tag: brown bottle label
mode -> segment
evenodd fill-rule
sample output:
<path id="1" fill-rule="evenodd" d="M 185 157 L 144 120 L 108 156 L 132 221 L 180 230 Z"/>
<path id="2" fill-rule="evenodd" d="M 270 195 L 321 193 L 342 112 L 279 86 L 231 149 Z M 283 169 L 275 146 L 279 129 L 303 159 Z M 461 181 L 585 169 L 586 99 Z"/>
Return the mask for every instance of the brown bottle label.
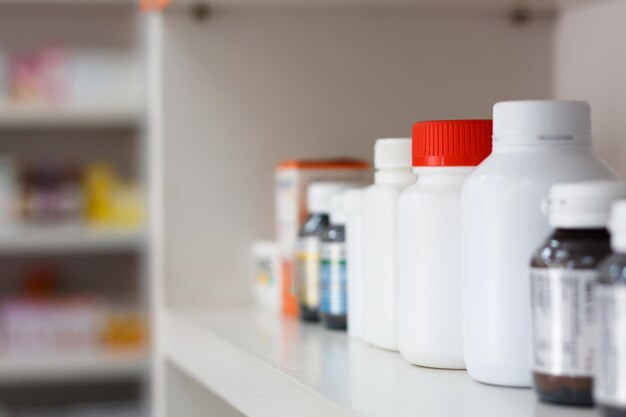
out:
<path id="1" fill-rule="evenodd" d="M 533 369 L 540 373 L 560 376 L 589 377 L 593 376 L 593 361 L 595 322 L 593 295 L 593 287 L 597 274 L 595 270 L 583 269 L 548 268 L 531 268 L 532 309 L 533 319 Z"/>
<path id="2" fill-rule="evenodd" d="M 602 404 L 620 407 L 626 407 L 626 289 L 622 285 L 596 285 L 595 291 L 598 321 L 596 338 L 597 342 L 596 369 L 596 377 L 594 381 L 594 394 L 596 401 Z"/>

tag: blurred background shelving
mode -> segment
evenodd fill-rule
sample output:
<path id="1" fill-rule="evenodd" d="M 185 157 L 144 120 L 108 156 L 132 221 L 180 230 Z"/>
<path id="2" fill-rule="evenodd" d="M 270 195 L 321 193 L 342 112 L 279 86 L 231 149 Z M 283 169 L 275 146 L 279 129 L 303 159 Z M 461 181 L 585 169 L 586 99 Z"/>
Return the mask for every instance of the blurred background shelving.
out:
<path id="1" fill-rule="evenodd" d="M 144 132 L 144 32 L 136 1 L 129 0 L 0 0 L 0 416 L 131 416 L 146 415 L 145 393 L 148 382 L 149 357 L 147 296 L 149 289 L 147 266 L 149 235 L 146 229 L 146 138 Z"/>

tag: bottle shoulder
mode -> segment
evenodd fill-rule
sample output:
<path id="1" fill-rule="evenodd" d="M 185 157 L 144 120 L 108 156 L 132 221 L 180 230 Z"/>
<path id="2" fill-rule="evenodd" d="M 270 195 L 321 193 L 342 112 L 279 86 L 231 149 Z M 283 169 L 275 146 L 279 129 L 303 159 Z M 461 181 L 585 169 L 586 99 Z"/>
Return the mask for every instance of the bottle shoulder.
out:
<path id="1" fill-rule="evenodd" d="M 541 268 L 594 269 L 611 253 L 608 232 L 604 231 L 602 232 L 594 232 L 584 233 L 573 236 L 563 233 L 556 232 L 551 235 L 547 239 L 534 253 L 531 260 L 531 267 Z"/>
<path id="2" fill-rule="evenodd" d="M 526 185 L 535 183 L 550 182 L 561 180 L 566 180 L 570 181 L 596 179 L 617 179 L 614 171 L 592 153 L 590 149 L 583 147 L 574 147 L 567 149 L 556 146 L 555 147 L 543 149 L 539 146 L 532 150 L 510 151 L 495 151 L 480 164 L 470 175 L 465 183 L 465 187 L 482 182 L 486 182 L 503 184 L 512 182 L 516 182 Z"/>

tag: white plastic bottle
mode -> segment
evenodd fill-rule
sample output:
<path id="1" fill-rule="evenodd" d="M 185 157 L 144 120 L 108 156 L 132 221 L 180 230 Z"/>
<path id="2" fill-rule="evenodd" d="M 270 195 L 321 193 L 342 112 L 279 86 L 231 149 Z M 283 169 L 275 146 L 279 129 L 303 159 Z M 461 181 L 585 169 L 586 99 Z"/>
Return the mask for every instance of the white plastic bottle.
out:
<path id="1" fill-rule="evenodd" d="M 420 121 L 413 126 L 413 171 L 420 177 L 417 183 L 403 191 L 398 202 L 397 240 L 398 290 L 398 313 L 397 326 L 399 351 L 408 362 L 422 366 L 452 369 L 464 369 L 463 350 L 462 286 L 461 193 L 463 181 L 491 151 L 492 120 Z"/>
<path id="2" fill-rule="evenodd" d="M 465 307 L 465 361 L 470 377 L 485 383 L 508 386 L 529 387 L 531 383 L 531 317 L 529 267 L 528 261 L 537 243 L 550 233 L 550 226 L 540 210 L 541 202 L 553 183 L 615 178 L 615 174 L 591 152 L 590 111 L 587 103 L 574 101 L 515 101 L 498 103 L 494 106 L 493 121 L 493 153 L 468 177 L 463 189 L 463 200 Z"/>
<path id="3" fill-rule="evenodd" d="M 415 182 L 417 178 L 411 167 L 411 138 L 395 138 L 393 139 L 378 139 L 375 144 L 374 164 L 376 169 L 374 184 L 366 189 L 363 201 L 362 220 L 362 248 L 363 306 L 362 315 L 363 337 L 369 344 L 386 349 L 397 350 L 396 331 L 396 273 L 395 269 L 396 229 L 396 204 L 400 192 Z"/>
<path id="4" fill-rule="evenodd" d="M 343 198 L 343 204 L 346 215 L 346 233 L 347 263 L 348 309 L 348 334 L 352 337 L 361 337 L 362 331 L 362 258 L 362 218 L 361 214 L 362 206 L 365 190 L 364 188 L 356 188 L 347 190 L 342 194 Z"/>

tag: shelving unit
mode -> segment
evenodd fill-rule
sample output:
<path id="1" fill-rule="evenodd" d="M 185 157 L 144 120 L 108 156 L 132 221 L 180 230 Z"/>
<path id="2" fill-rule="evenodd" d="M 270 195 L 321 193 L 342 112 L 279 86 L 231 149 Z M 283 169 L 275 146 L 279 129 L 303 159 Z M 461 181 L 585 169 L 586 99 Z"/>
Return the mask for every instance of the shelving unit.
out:
<path id="1" fill-rule="evenodd" d="M 68 72 L 63 96 L 68 104 L 58 105 L 35 104 L 15 104 L 6 90 L 0 98 L 0 155 L 9 156 L 23 172 L 26 166 L 35 172 L 47 163 L 62 172 L 70 164 L 80 171 L 101 163 L 138 187 L 140 194 L 148 179 L 143 170 L 146 164 L 145 109 L 141 76 L 144 41 L 137 2 L 133 0 L 0 0 L 2 12 L 2 64 L 10 65 L 12 57 L 20 59 L 38 59 L 40 50 L 51 44 L 60 46 L 66 60 L 59 68 Z M 17 220 L 13 226 L 2 225 L 0 232 L 0 268 L 3 278 L 0 287 L 0 299 L 10 295 L 18 300 L 22 293 L 22 284 L 43 268 L 51 274 L 47 277 L 64 288 L 65 294 L 91 297 L 111 311 L 110 320 L 127 312 L 140 320 L 149 319 L 146 308 L 150 284 L 147 272 L 150 233 L 146 228 L 94 227 L 81 224 L 62 226 L 21 225 Z M 81 404 L 81 412 L 88 413 L 91 404 L 123 402 L 144 409 L 151 351 L 148 345 L 141 351 L 110 351 L 61 355 L 51 352 L 35 357 L 7 355 L 0 351 L 0 408 L 10 414 L 22 410 L 60 409 L 58 416 L 70 413 L 77 402 Z M 4 82 L 9 72 L 0 74 Z M 18 99 L 28 101 L 28 93 Z"/>
<path id="2" fill-rule="evenodd" d="M 142 352 L 101 352 L 103 353 L 78 356 L 68 356 L 56 355 L 52 357 L 12 357 L 0 356 L 0 386 L 6 386 L 27 385 L 33 383 L 49 383 L 53 384 L 74 381 L 109 381 L 133 379 L 140 379 L 147 371 L 147 355 Z"/>

